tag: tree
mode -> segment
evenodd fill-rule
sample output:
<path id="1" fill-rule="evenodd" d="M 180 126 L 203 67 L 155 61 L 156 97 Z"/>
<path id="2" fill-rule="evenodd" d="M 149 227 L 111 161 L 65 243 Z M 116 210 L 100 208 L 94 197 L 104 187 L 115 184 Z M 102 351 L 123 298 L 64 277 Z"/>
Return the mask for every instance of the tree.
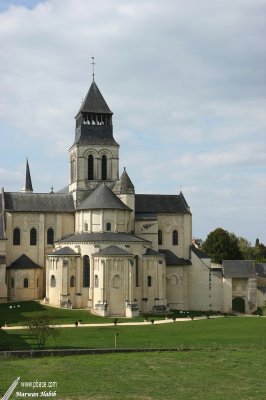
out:
<path id="1" fill-rule="evenodd" d="M 202 250 L 209 255 L 213 262 L 221 264 L 223 260 L 232 260 L 239 259 L 237 260 L 243 259 L 243 255 L 239 248 L 238 241 L 237 237 L 233 234 L 231 234 L 227 231 L 221 228 L 218 228 L 211 232 L 210 232 L 202 246 Z"/>
<path id="2" fill-rule="evenodd" d="M 58 330 L 52 325 L 51 321 L 48 316 L 42 316 L 34 318 L 30 320 L 25 322 L 24 325 L 29 329 L 30 333 L 34 336 L 37 341 L 38 348 L 41 349 L 43 348 L 46 342 L 49 337 L 56 337 L 58 334 Z"/>
<path id="3" fill-rule="evenodd" d="M 254 259 L 254 255 L 253 248 L 248 240 L 243 237 L 237 237 L 233 234 L 230 234 L 234 236 L 235 236 L 238 243 L 239 250 L 241 251 L 244 260 L 252 260 Z"/>
<path id="4" fill-rule="evenodd" d="M 266 258 L 266 247 L 263 243 L 259 243 L 259 241 L 257 245 L 257 238 L 255 247 L 253 247 L 253 257 L 256 261 L 261 262 L 265 262 Z"/>

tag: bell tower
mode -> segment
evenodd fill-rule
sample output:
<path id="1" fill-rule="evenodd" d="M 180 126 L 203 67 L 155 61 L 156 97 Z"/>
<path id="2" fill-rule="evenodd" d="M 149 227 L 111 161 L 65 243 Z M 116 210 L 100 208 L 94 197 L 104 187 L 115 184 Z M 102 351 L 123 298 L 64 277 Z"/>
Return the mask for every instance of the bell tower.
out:
<path id="1" fill-rule="evenodd" d="M 73 194 L 75 205 L 79 205 L 98 185 L 104 181 L 111 189 L 114 183 L 119 179 L 119 146 L 113 136 L 112 113 L 94 80 L 93 74 L 93 81 L 76 117 L 75 141 L 69 151 L 70 155 L 70 177 L 69 192 Z"/>

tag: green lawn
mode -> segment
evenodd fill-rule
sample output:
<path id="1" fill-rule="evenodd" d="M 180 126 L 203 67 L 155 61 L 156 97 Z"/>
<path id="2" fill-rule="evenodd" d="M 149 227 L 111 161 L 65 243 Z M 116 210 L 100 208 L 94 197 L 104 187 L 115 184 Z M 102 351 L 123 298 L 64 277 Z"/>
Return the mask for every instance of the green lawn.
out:
<path id="1" fill-rule="evenodd" d="M 244 400 L 265 399 L 266 388 L 265 383 L 265 351 L 255 349 L 246 351 L 231 351 L 227 350 L 209 351 L 196 351 L 172 353 L 147 353 L 117 354 L 82 356 L 58 357 L 34 359 L 4 360 L 0 361 L 1 374 L 0 379 L 0 392 L 2 396 L 16 377 L 20 376 L 22 382 L 40 381 L 45 382 L 56 382 L 58 387 L 50 390 L 56 390 L 57 396 L 48 398 L 65 399 L 116 400 Z M 15 393 L 19 390 L 25 392 L 36 392 L 40 394 L 42 389 L 24 389 L 20 383 L 10 400 L 18 398 Z"/>
<path id="2" fill-rule="evenodd" d="M 57 339 L 51 339 L 45 347 L 80 348 L 114 348 L 114 334 L 118 333 L 117 348 L 142 348 L 146 347 L 191 349 L 189 351 L 145 353 L 119 353 L 115 354 L 17 359 L 0 356 L 0 397 L 4 394 L 16 377 L 20 376 L 22 382 L 57 382 L 57 388 L 47 389 L 57 393 L 56 397 L 47 397 L 59 399 L 122 400 L 239 400 L 261 400 L 266 398 L 265 370 L 266 366 L 266 317 L 230 317 L 226 318 L 198 320 L 184 322 L 175 322 L 142 326 L 126 326 L 122 324 L 108 327 L 93 327 L 61 328 Z M 0 334 L 0 347 L 13 348 L 35 347 L 35 343 L 26 331 L 5 331 L 1 329 Z M 41 389 L 25 389 L 20 383 L 10 399 L 19 399 L 17 392 L 36 392 L 41 396 Z"/>
<path id="3" fill-rule="evenodd" d="M 24 302 L 16 302 L 0 304 L 0 325 L 4 325 L 6 323 L 10 326 L 17 325 L 29 319 L 37 316 L 48 315 L 52 319 L 55 324 L 74 324 L 75 321 L 80 320 L 84 323 L 100 323 L 113 322 L 114 318 L 107 317 L 105 318 L 91 314 L 88 310 L 68 309 L 64 309 L 52 307 L 40 304 L 38 301 L 26 301 Z M 143 317 L 137 317 L 132 319 L 120 318 L 120 322 L 135 321 L 143 321 Z M 164 316 L 159 316 L 153 319 L 160 319 Z"/>
<path id="4" fill-rule="evenodd" d="M 114 325 L 107 327 L 88 327 L 58 328 L 59 334 L 57 338 L 48 340 L 45 348 L 110 348 L 114 347 L 114 338 L 116 333 L 118 333 L 117 342 L 117 346 L 123 348 L 179 348 L 210 349 L 214 348 L 231 349 L 239 348 L 237 349 L 249 348 L 266 349 L 266 318 L 262 317 L 233 317 L 215 319 L 208 319 L 183 322 L 171 322 L 167 324 L 152 324 L 141 326 L 126 326 L 122 324 Z M 14 330 L 6 331 L 2 329 L 0 332 L 0 349 L 12 349 L 33 348 L 37 346 L 35 342 L 27 330 Z"/>

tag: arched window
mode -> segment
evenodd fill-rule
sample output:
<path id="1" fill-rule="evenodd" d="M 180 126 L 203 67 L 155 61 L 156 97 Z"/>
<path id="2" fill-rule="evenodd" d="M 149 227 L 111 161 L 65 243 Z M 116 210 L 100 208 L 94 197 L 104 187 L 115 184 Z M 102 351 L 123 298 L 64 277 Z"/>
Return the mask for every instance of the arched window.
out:
<path id="1" fill-rule="evenodd" d="M 102 163 L 102 180 L 106 180 L 107 178 L 107 158 L 104 154 L 102 157 L 101 165 Z"/>
<path id="2" fill-rule="evenodd" d="M 36 245 L 37 243 L 37 230 L 34 228 L 33 227 L 30 231 L 30 245 Z"/>
<path id="3" fill-rule="evenodd" d="M 163 243 L 163 234 L 162 230 L 159 229 L 158 232 L 158 245 L 162 245 Z"/>
<path id="4" fill-rule="evenodd" d="M 88 180 L 93 180 L 94 178 L 94 157 L 91 155 L 89 155 L 88 158 Z"/>
<path id="5" fill-rule="evenodd" d="M 149 276 L 148 275 L 147 280 L 148 287 L 151 287 L 152 285 L 152 278 L 153 277 Z"/>
<path id="6" fill-rule="evenodd" d="M 94 282 L 94 287 L 97 288 L 98 288 L 99 284 L 99 280 L 98 275 L 95 275 Z"/>
<path id="7" fill-rule="evenodd" d="M 72 275 L 70 279 L 70 287 L 75 287 L 75 277 Z"/>
<path id="8" fill-rule="evenodd" d="M 19 228 L 15 228 L 13 231 L 13 245 L 20 245 L 20 230 Z"/>
<path id="9" fill-rule="evenodd" d="M 175 229 L 172 233 L 172 244 L 174 245 L 178 245 L 178 231 L 176 230 Z"/>
<path id="10" fill-rule="evenodd" d="M 56 279 L 54 275 L 51 275 L 50 282 L 50 287 L 56 287 Z"/>
<path id="11" fill-rule="evenodd" d="M 90 287 L 90 260 L 89 256 L 85 255 L 83 258 L 83 287 Z"/>
<path id="12" fill-rule="evenodd" d="M 11 278 L 11 288 L 14 288 L 14 278 Z"/>
<path id="13" fill-rule="evenodd" d="M 88 224 L 86 221 L 84 224 L 84 231 L 86 231 L 87 233 L 88 229 Z"/>
<path id="14" fill-rule="evenodd" d="M 106 227 L 106 231 L 111 231 L 111 223 L 109 222 L 107 222 Z"/>
<path id="15" fill-rule="evenodd" d="M 24 278 L 23 285 L 24 288 L 28 288 L 29 286 L 29 279 L 28 278 Z"/>
<path id="16" fill-rule="evenodd" d="M 48 228 L 47 233 L 47 244 L 48 244 L 52 245 L 54 242 L 54 232 L 53 228 Z"/>

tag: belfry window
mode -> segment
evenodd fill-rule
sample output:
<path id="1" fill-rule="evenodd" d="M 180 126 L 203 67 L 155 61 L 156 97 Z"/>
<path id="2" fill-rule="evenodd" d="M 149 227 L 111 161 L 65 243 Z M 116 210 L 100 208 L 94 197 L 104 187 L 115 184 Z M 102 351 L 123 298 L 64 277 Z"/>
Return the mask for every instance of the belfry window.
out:
<path id="1" fill-rule="evenodd" d="M 91 155 L 89 155 L 88 160 L 88 180 L 93 180 L 94 178 L 94 157 Z"/>
<path id="2" fill-rule="evenodd" d="M 87 233 L 88 229 L 88 224 L 86 221 L 84 224 L 84 231 L 86 231 Z"/>
<path id="3" fill-rule="evenodd" d="M 33 227 L 30 231 L 30 245 L 36 245 L 37 243 L 37 230 L 34 228 Z"/>
<path id="4" fill-rule="evenodd" d="M 108 222 L 106 224 L 106 231 L 109 231 L 107 232 L 111 231 L 111 224 L 112 223 Z"/>
<path id="5" fill-rule="evenodd" d="M 174 245 L 178 245 L 178 231 L 176 230 L 174 230 L 172 234 L 172 244 Z"/>
<path id="6" fill-rule="evenodd" d="M 102 157 L 101 165 L 102 163 L 102 180 L 106 180 L 107 178 L 107 158 L 104 154 Z"/>
<path id="7" fill-rule="evenodd" d="M 158 232 L 158 245 L 162 245 L 163 243 L 163 234 L 162 230 L 159 229 Z"/>
<path id="8" fill-rule="evenodd" d="M 48 228 L 47 233 L 47 244 L 48 244 L 52 245 L 54 242 L 54 232 L 53 228 Z"/>
<path id="9" fill-rule="evenodd" d="M 19 228 L 15 228 L 13 231 L 13 245 L 20 245 L 20 230 Z"/>

